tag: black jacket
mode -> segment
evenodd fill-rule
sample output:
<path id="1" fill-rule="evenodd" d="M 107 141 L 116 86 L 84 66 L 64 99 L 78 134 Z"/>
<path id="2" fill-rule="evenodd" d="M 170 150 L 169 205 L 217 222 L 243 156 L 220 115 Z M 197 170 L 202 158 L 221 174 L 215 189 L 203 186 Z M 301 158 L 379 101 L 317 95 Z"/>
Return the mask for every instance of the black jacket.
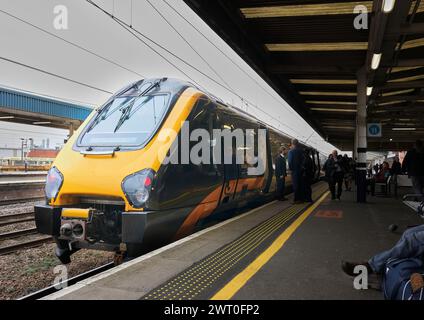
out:
<path id="1" fill-rule="evenodd" d="M 327 178 L 332 177 L 337 173 L 341 175 L 342 174 L 344 173 L 343 167 L 341 161 L 339 160 L 335 160 L 332 158 L 328 158 L 323 167 L 324 172 L 325 170 L 325 175 Z"/>
<path id="2" fill-rule="evenodd" d="M 393 162 L 392 166 L 390 170 L 390 172 L 393 176 L 393 174 L 397 174 L 397 175 L 402 173 L 402 171 L 401 164 L 398 162 Z"/>
<path id="3" fill-rule="evenodd" d="M 310 156 L 305 156 L 304 163 L 304 176 L 308 179 L 312 179 L 314 176 L 315 166 L 313 161 Z"/>
<path id="4" fill-rule="evenodd" d="M 403 171 L 408 173 L 409 176 L 424 176 L 424 151 L 419 152 L 415 149 L 412 149 L 407 153 L 405 157 L 402 165 L 402 169 Z"/>
<path id="5" fill-rule="evenodd" d="M 275 175 L 278 179 L 279 178 L 282 176 L 287 176 L 287 171 L 286 158 L 281 156 L 282 155 L 278 155 L 275 159 Z"/>

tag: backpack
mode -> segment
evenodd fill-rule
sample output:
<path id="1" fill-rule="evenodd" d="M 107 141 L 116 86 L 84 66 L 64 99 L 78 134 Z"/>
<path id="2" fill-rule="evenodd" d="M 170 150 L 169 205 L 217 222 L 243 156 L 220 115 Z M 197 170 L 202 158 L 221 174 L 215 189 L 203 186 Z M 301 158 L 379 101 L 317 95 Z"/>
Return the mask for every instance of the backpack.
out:
<path id="1" fill-rule="evenodd" d="M 407 259 L 394 260 L 387 263 L 385 273 L 383 277 L 382 287 L 385 300 L 424 300 L 424 289 L 420 290 L 413 295 L 410 282 L 410 276 L 414 273 L 419 273 L 424 275 L 424 268 L 423 261 L 419 258 L 409 258 Z"/>

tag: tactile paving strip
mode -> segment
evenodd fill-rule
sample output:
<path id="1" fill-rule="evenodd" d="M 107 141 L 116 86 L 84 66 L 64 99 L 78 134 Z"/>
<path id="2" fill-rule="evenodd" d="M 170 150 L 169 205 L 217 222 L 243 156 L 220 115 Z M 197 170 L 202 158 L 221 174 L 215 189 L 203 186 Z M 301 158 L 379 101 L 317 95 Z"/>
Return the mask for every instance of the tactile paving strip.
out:
<path id="1" fill-rule="evenodd" d="M 207 257 L 196 263 L 184 271 L 157 288 L 146 294 L 142 299 L 151 300 L 190 300 L 194 299 L 211 286 L 226 272 L 235 266 L 239 261 L 245 257 L 272 235 L 295 217 L 303 212 L 310 205 L 306 204 L 300 204 L 291 206 L 255 227 L 237 239 L 223 247 Z M 317 198 L 325 192 L 328 188 L 320 185 L 314 192 L 314 198 Z"/>

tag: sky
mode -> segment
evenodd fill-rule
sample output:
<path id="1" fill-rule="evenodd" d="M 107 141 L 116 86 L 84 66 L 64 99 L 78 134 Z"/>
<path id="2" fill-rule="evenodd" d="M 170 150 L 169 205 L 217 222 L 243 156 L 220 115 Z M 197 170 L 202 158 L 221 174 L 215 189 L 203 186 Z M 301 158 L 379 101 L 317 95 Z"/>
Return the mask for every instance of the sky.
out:
<path id="1" fill-rule="evenodd" d="M 196 83 L 215 96 L 230 104 L 239 107 L 291 136 L 303 141 L 325 153 L 329 153 L 334 147 L 326 142 L 253 70 L 211 29 L 181 0 L 92 0 L 97 4 L 141 33 L 136 37 L 114 20 L 84 0 L 0 0 L 0 86 L 17 88 L 93 107 L 102 105 L 112 94 L 129 83 L 144 77 L 172 77 Z M 51 129 L 0 122 L 0 146 L 21 146 L 21 138 L 34 138 L 36 144 L 40 144 L 43 138 L 49 137 L 51 147 L 62 143 L 67 134 L 66 130 Z M 57 30 L 54 25 L 58 15 L 54 11 L 57 5 L 66 6 L 69 28 Z M 68 79 L 66 80 L 6 61 L 4 58 L 28 65 Z"/>

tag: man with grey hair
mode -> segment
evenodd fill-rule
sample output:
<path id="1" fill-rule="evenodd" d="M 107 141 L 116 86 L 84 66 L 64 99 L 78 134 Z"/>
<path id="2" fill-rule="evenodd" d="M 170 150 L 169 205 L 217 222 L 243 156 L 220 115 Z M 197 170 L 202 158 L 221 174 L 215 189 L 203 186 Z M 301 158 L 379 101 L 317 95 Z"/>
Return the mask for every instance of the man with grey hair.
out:
<path id="1" fill-rule="evenodd" d="M 291 149 L 288 154 L 289 169 L 291 170 L 292 180 L 294 195 L 294 204 L 299 204 L 304 202 L 303 181 L 303 170 L 305 157 L 304 152 L 300 145 L 298 139 L 292 139 L 292 145 Z"/>

